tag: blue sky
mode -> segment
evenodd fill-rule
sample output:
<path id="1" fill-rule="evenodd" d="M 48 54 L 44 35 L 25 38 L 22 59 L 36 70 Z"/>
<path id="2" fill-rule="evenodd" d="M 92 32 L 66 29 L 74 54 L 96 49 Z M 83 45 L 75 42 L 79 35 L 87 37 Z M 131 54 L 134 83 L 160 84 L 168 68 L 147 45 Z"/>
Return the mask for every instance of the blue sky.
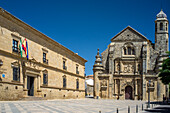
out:
<path id="1" fill-rule="evenodd" d="M 12 14 L 41 32 L 78 54 L 89 61 L 86 64 L 86 75 L 93 74 L 92 68 L 95 60 L 95 56 L 97 52 L 97 48 L 99 48 L 101 53 L 106 49 L 110 42 L 110 39 L 122 30 L 129 25 L 153 42 L 155 38 L 154 31 L 154 22 L 156 18 L 156 14 L 160 12 L 161 8 L 167 15 L 170 21 L 170 0 L 0 0 L 0 6 Z"/>

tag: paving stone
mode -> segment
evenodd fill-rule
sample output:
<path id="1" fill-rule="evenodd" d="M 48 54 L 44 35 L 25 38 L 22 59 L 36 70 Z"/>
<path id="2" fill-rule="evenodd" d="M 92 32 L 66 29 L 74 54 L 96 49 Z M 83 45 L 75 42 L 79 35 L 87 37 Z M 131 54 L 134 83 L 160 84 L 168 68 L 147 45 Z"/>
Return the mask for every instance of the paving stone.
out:
<path id="1" fill-rule="evenodd" d="M 0 113 L 4 112 L 9 113 L 50 113 L 99 113 L 100 110 L 101 112 L 102 113 L 116 113 L 117 108 L 119 108 L 119 113 L 126 113 L 129 105 L 131 109 L 131 112 L 135 112 L 137 104 L 139 107 L 139 111 L 141 111 L 141 106 L 146 102 L 144 101 L 124 100 L 102 99 L 96 100 L 98 99 L 73 99 L 63 100 L 57 99 L 59 100 L 52 100 L 34 101 L 2 101 L 0 102 L 1 110 L 0 108 Z"/>

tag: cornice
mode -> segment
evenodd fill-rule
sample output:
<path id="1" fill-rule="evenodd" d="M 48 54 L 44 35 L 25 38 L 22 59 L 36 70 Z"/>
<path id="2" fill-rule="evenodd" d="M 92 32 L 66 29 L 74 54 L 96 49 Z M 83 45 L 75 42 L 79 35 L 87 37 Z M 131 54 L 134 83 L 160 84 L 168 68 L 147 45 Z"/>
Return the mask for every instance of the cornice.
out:
<path id="1" fill-rule="evenodd" d="M 68 52 L 69 54 L 74 56 L 84 62 L 84 63 L 88 61 L 86 60 L 72 51 L 65 47 L 59 43 L 55 41 L 46 35 L 42 33 L 36 29 L 27 24 L 21 20 L 14 16 L 8 12 L 1 8 L 0 7 L 0 12 L 1 16 L 2 16 L 11 21 L 24 28 L 25 30 L 30 31 L 36 35 L 37 35 L 41 38 L 42 38 L 47 41 L 49 41 L 49 43 L 51 43 Z"/>

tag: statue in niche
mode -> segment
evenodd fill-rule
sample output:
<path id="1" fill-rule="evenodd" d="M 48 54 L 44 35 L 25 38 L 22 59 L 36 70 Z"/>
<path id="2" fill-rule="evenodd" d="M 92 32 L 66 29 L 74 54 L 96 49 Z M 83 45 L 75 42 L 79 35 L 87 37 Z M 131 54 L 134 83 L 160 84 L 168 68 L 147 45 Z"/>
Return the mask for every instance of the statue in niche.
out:
<path id="1" fill-rule="evenodd" d="M 148 87 L 154 87 L 155 85 L 154 81 L 151 80 L 150 84 L 148 80 L 148 85 L 147 83 Z"/>
<path id="2" fill-rule="evenodd" d="M 124 66 L 124 73 L 127 73 L 127 66 Z"/>
<path id="3" fill-rule="evenodd" d="M 120 63 L 118 63 L 117 66 L 117 71 L 120 72 Z"/>
<path id="4" fill-rule="evenodd" d="M 134 72 L 134 66 L 132 64 L 131 68 L 131 72 Z"/>
<path id="5" fill-rule="evenodd" d="M 146 51 L 143 51 L 143 57 L 146 58 Z"/>
<path id="6" fill-rule="evenodd" d="M 128 65 L 127 68 L 127 72 L 130 73 L 131 72 L 130 67 L 132 66 Z"/>
<path id="7" fill-rule="evenodd" d="M 101 83 L 101 88 L 103 86 L 107 86 L 107 81 L 105 80 L 104 79 Z"/>
<path id="8" fill-rule="evenodd" d="M 140 74 L 140 64 L 138 64 L 138 71 Z"/>

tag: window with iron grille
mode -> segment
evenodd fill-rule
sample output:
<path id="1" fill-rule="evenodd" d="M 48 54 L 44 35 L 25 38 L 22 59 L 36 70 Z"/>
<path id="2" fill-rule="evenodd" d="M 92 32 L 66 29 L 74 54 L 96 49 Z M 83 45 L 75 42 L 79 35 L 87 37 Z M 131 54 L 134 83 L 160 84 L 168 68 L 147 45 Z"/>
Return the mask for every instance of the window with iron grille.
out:
<path id="1" fill-rule="evenodd" d="M 48 63 L 48 61 L 46 57 L 46 53 L 43 52 L 43 63 L 49 64 Z"/>
<path id="2" fill-rule="evenodd" d="M 14 39 L 13 40 L 13 44 L 12 48 L 13 52 L 18 52 L 16 53 L 20 52 L 18 50 L 18 41 Z"/>
<path id="3" fill-rule="evenodd" d="M 77 78 L 76 83 L 76 89 L 79 89 L 79 80 Z"/>
<path id="4" fill-rule="evenodd" d="M 63 88 L 66 88 L 66 76 L 63 76 Z"/>
<path id="5" fill-rule="evenodd" d="M 76 74 L 79 74 L 78 65 L 76 67 Z"/>
<path id="6" fill-rule="evenodd" d="M 66 63 L 65 59 L 64 61 L 63 59 L 63 69 L 66 70 L 67 70 Z"/>
<path id="7" fill-rule="evenodd" d="M 20 81 L 20 69 L 15 67 L 13 67 L 13 80 L 16 81 Z"/>
<path id="8" fill-rule="evenodd" d="M 43 73 L 43 84 L 48 84 L 48 75 L 45 73 Z"/>

